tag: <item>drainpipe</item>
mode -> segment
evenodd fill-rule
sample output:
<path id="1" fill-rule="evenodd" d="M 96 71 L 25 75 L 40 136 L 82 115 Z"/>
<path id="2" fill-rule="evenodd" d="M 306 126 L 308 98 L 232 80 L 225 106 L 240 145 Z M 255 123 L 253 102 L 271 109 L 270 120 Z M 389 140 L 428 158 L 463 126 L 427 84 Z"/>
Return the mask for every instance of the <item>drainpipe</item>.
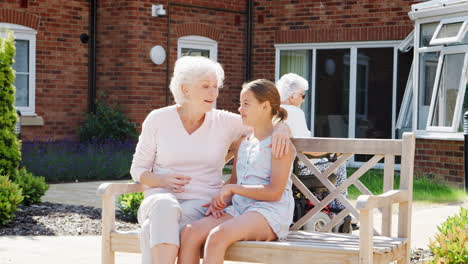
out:
<path id="1" fill-rule="evenodd" d="M 88 65 L 88 108 L 89 113 L 96 113 L 96 18 L 97 4 L 97 0 L 90 0 L 89 26 L 90 40 L 89 46 Z"/>
<path id="2" fill-rule="evenodd" d="M 167 29 L 167 38 L 166 49 L 168 56 L 167 54 L 166 61 L 166 85 L 165 90 L 166 88 L 165 99 L 165 106 L 169 105 L 170 87 L 169 89 L 170 79 L 170 72 L 169 74 L 170 66 L 170 56 L 171 52 L 170 41 L 171 36 L 170 25 L 171 7 L 171 3 L 168 3 L 167 8 L 167 17 L 166 15 L 167 23 L 166 25 Z"/>
<path id="3" fill-rule="evenodd" d="M 253 0 L 247 0 L 247 21 L 246 52 L 246 64 L 245 81 L 250 81 L 252 77 L 252 40 L 253 18 Z"/>
<path id="4" fill-rule="evenodd" d="M 464 186 L 465 192 L 468 192 L 468 111 L 464 113 Z"/>

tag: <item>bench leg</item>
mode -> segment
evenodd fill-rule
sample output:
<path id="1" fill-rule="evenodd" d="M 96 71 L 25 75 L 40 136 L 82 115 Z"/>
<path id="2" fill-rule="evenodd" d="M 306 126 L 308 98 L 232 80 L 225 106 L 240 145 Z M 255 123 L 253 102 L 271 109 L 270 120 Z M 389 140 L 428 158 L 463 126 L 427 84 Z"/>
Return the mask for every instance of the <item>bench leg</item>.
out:
<path id="1" fill-rule="evenodd" d="M 115 196 L 103 196 L 102 222 L 102 232 L 101 257 L 102 264 L 115 264 L 115 252 L 111 250 L 111 233 L 115 228 Z"/>
<path id="2" fill-rule="evenodd" d="M 360 240 L 359 263 L 362 264 L 373 264 L 373 209 L 366 209 L 364 210 L 360 210 Z"/>
<path id="3" fill-rule="evenodd" d="M 407 243 L 404 247 L 403 254 L 401 258 L 397 261 L 397 264 L 410 264 L 410 252 L 408 248 L 408 244 Z"/>
<path id="4" fill-rule="evenodd" d="M 103 242 L 102 257 L 102 264 L 114 264 L 115 262 L 115 252 L 111 251 L 110 248 L 110 244 L 107 245 L 109 246 L 105 248 Z"/>

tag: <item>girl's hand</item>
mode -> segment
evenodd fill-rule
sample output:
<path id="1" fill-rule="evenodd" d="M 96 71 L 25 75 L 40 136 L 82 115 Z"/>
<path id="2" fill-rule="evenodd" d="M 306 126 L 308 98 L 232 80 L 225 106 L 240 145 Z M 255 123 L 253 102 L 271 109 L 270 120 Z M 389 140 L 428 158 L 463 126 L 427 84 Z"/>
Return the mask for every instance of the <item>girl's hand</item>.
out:
<path id="1" fill-rule="evenodd" d="M 207 212 L 206 210 L 205 216 L 207 216 L 211 215 L 216 218 L 220 218 L 220 217 L 224 216 L 225 213 L 223 209 L 218 210 L 213 208 L 212 204 L 206 204 L 201 206 L 206 207 L 208 207 Z"/>
<path id="2" fill-rule="evenodd" d="M 180 193 L 185 191 L 184 186 L 190 182 L 191 178 L 187 176 L 179 174 L 167 174 L 160 176 L 162 177 L 161 182 L 162 180 L 162 187 L 167 189 L 175 193 Z"/>
<path id="3" fill-rule="evenodd" d="M 289 153 L 290 142 L 289 137 L 290 139 L 291 133 L 290 128 L 283 122 L 279 122 L 274 128 L 272 135 L 272 153 L 274 157 L 279 158 L 280 158 Z"/>
<path id="4" fill-rule="evenodd" d="M 222 187 L 222 188 L 218 194 L 214 197 L 213 197 L 211 205 L 212 205 L 214 209 L 220 210 L 225 208 L 231 199 L 233 194 L 233 188 L 237 185 L 235 184 L 227 184 Z"/>

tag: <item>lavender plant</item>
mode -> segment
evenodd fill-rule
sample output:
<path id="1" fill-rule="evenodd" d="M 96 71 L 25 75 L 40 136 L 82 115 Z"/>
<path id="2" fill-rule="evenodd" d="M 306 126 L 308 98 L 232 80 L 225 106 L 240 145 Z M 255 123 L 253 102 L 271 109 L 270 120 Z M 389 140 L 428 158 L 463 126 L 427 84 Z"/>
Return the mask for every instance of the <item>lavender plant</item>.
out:
<path id="1" fill-rule="evenodd" d="M 69 140 L 52 141 L 50 140 L 39 139 L 35 141 L 23 143 L 22 150 L 23 157 L 22 161 L 22 165 L 27 167 L 29 171 L 36 175 L 42 175 L 48 183 L 102 180 L 130 179 L 129 172 L 133 154 L 136 143 L 132 141 L 111 140 L 80 142 Z"/>

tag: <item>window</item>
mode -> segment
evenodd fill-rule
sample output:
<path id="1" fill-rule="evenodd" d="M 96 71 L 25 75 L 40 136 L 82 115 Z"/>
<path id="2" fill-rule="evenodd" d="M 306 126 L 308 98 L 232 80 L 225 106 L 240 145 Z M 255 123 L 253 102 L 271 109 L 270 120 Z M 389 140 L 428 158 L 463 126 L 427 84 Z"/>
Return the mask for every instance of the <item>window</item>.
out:
<path id="1" fill-rule="evenodd" d="M 36 31 L 30 28 L 24 26 L 5 23 L 0 23 L 0 36 L 5 38 L 5 29 L 11 30 L 14 34 L 16 51 L 15 60 L 13 67 L 15 71 L 16 77 L 14 84 L 16 88 L 16 96 L 15 105 L 17 109 L 21 111 L 22 115 L 29 116 L 35 116 L 35 65 L 36 43 Z"/>
<path id="2" fill-rule="evenodd" d="M 454 18 L 442 19 L 434 33 L 430 42 L 430 45 L 434 45 L 447 44 L 459 42 L 464 38 L 468 23 L 468 17 L 456 17 Z"/>
<path id="3" fill-rule="evenodd" d="M 421 53 L 419 57 L 419 80 L 418 95 L 419 93 L 418 102 L 418 124 L 417 128 L 421 130 L 425 130 L 428 116 L 433 87 L 435 82 L 436 73 L 438 60 L 440 52 L 429 52 Z"/>
<path id="4" fill-rule="evenodd" d="M 306 97 L 304 102 L 301 107 L 303 109 L 306 116 L 306 120 L 310 120 L 311 114 L 310 110 L 311 104 L 311 96 L 312 94 L 310 86 L 311 86 L 311 75 L 310 77 L 311 69 L 310 71 L 312 55 L 310 50 L 285 50 L 280 52 L 280 61 L 279 72 L 280 70 L 279 78 L 285 74 L 290 73 L 294 73 L 299 75 L 309 81 L 309 90 L 306 91 Z M 309 130 L 311 123 L 307 123 Z"/>
<path id="5" fill-rule="evenodd" d="M 401 138 L 403 133 L 406 132 L 412 131 L 412 118 L 413 110 L 412 112 L 413 94 L 413 83 L 412 79 L 413 73 L 413 68 L 412 65 L 409 73 L 402 101 L 398 117 L 396 127 L 398 135 L 397 138 Z"/>
<path id="6" fill-rule="evenodd" d="M 324 137 L 337 137 L 388 138 L 394 138 L 399 135 L 396 132 L 396 121 L 399 105 L 402 100 L 413 57 L 413 52 L 402 53 L 398 51 L 399 41 L 385 41 L 379 42 L 324 43 L 298 44 L 276 44 L 276 80 L 289 71 L 300 75 L 309 80 L 310 88 L 310 94 L 305 98 L 310 99 L 310 107 L 308 100 L 303 105 L 303 109 L 310 121 L 310 126 L 313 136 Z M 397 68 L 399 61 L 407 63 L 401 70 Z"/>
<path id="7" fill-rule="evenodd" d="M 442 53 L 439 61 L 436 79 L 431 101 L 431 107 L 429 113 L 429 118 L 427 122 L 427 130 L 432 131 L 457 132 L 461 111 L 454 111 L 461 108 L 462 100 L 464 98 L 466 78 L 466 74 L 461 74 L 466 71 L 466 57 L 465 53 L 453 52 L 447 50 Z"/>
<path id="8" fill-rule="evenodd" d="M 315 80 L 315 110 L 314 135 L 321 137 L 348 137 L 349 131 L 349 124 L 350 120 L 349 115 L 350 93 L 350 57 L 351 51 L 348 47 L 347 49 L 316 49 Z"/>
<path id="9" fill-rule="evenodd" d="M 467 29 L 468 17 L 454 17 L 443 19 L 436 17 L 431 20 L 425 19 L 423 23 L 416 23 L 416 30 L 419 40 L 414 41 L 420 46 L 415 47 L 418 69 L 414 74 L 413 89 L 417 96 L 409 92 L 407 96 L 417 100 L 414 105 L 418 107 L 413 110 L 414 121 L 417 126 L 418 136 L 425 137 L 445 138 L 450 136 L 439 132 L 449 132 L 453 133 L 461 131 L 462 112 L 466 107 L 465 96 L 466 82 L 468 42 Z"/>
<path id="10" fill-rule="evenodd" d="M 192 35 L 190 36 L 185 36 L 178 39 L 178 58 L 182 56 L 202 56 L 207 57 L 217 62 L 217 42 L 209 38 L 201 36 Z"/>

